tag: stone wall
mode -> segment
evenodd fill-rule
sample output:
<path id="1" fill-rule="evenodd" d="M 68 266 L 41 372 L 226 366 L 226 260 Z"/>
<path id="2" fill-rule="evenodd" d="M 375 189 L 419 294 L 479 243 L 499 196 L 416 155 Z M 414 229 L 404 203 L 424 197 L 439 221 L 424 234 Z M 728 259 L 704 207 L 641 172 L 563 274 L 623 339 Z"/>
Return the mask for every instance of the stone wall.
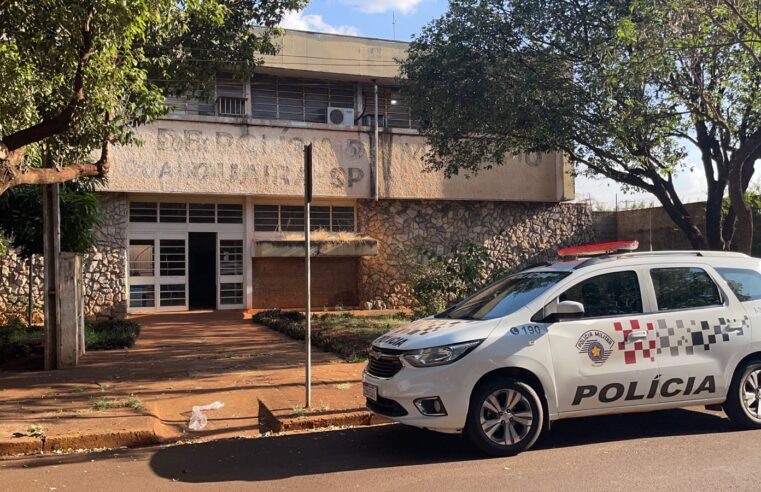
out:
<path id="1" fill-rule="evenodd" d="M 99 196 L 103 214 L 102 225 L 95 230 L 95 248 L 83 258 L 85 293 L 85 315 L 91 318 L 110 317 L 122 317 L 126 312 L 126 280 L 128 209 L 126 194 L 105 193 Z M 12 251 L 8 254 L 0 257 L 0 313 L 26 314 L 28 302 L 28 264 Z M 41 311 L 43 303 L 43 258 L 36 255 L 34 259 L 33 302 L 35 309 Z"/>
<path id="2" fill-rule="evenodd" d="M 358 203 L 358 231 L 378 240 L 378 257 L 364 257 L 360 264 L 360 297 L 363 302 L 380 300 L 390 307 L 409 305 L 410 299 L 404 282 L 409 263 L 424 260 L 416 257 L 417 246 L 443 253 L 458 244 L 471 243 L 486 246 L 495 265 L 514 270 L 529 264 L 554 258 L 557 247 L 594 242 L 591 211 L 587 206 L 567 203 L 555 204 L 471 201 L 363 200 Z"/>

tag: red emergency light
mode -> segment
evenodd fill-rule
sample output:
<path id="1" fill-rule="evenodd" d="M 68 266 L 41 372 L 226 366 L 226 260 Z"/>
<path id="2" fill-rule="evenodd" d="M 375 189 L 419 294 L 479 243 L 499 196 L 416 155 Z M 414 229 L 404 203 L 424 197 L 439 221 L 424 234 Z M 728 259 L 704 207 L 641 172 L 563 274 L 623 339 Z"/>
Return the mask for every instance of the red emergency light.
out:
<path id="1" fill-rule="evenodd" d="M 568 257 L 573 256 L 577 257 L 582 256 L 592 256 L 613 253 L 620 251 L 633 251 L 637 249 L 639 245 L 638 241 L 634 240 L 629 241 L 618 241 L 595 244 L 578 246 L 572 247 L 562 248 L 557 251 L 558 256 L 563 257 Z"/>

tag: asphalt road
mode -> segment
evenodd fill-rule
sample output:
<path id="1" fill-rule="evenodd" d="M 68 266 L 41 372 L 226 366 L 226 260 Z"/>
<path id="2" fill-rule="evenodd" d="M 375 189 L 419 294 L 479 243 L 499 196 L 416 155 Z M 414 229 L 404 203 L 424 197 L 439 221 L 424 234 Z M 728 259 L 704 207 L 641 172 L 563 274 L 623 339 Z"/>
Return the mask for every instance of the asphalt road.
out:
<path id="1" fill-rule="evenodd" d="M 157 490 L 374 490 L 572 490 L 757 490 L 761 489 L 761 431 L 735 431 L 721 413 L 690 410 L 673 410 L 643 414 L 634 414 L 561 421 L 529 451 L 512 458 L 485 459 L 468 447 L 458 436 L 442 435 L 397 425 L 250 439 L 241 439 L 130 450 L 119 450 L 96 453 L 0 460 L 0 490 L 18 491 L 111 490 L 142 492 Z"/>

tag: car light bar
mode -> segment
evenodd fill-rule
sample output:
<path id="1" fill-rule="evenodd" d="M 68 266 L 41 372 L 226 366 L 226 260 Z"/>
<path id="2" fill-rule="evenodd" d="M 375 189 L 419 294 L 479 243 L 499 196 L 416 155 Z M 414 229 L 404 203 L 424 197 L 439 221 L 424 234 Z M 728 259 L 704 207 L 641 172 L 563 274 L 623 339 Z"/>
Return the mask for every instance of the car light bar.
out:
<path id="1" fill-rule="evenodd" d="M 557 254 L 561 257 L 571 257 L 603 255 L 620 251 L 633 251 L 637 249 L 639 245 L 638 241 L 634 240 L 629 241 L 618 241 L 595 244 L 563 248 L 558 249 Z"/>

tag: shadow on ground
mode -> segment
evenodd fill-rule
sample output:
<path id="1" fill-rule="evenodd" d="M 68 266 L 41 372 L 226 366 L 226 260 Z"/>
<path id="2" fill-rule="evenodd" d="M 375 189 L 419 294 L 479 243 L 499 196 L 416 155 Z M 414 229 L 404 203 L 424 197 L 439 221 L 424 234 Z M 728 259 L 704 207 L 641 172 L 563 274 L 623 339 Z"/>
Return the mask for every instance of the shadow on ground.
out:
<path id="1" fill-rule="evenodd" d="M 439 434 L 399 425 L 313 433 L 246 440 L 228 440 L 163 448 L 151 457 L 151 469 L 161 477 L 192 483 L 201 483 L 235 481 L 268 481 L 300 476 L 379 468 L 442 463 L 483 458 L 459 436 Z M 670 410 L 643 414 L 619 415 L 561 421 L 537 443 L 532 452 L 553 448 L 559 448 L 643 438 L 728 432 L 733 429 L 728 421 L 719 414 L 686 410 Z"/>

